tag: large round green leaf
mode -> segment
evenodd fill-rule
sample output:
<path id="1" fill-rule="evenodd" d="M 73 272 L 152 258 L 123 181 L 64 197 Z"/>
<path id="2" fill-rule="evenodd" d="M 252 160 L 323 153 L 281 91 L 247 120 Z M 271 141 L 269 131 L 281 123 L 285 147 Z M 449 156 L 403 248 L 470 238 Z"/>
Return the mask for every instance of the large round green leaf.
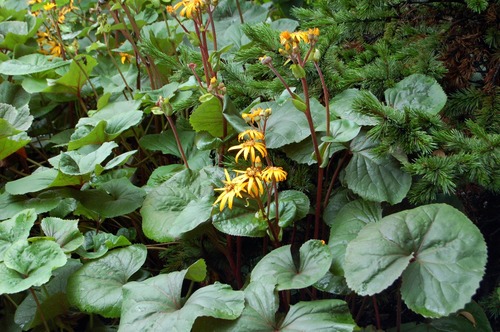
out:
<path id="1" fill-rule="evenodd" d="M 38 307 L 35 300 L 32 295 L 28 295 L 17 308 L 15 314 L 15 322 L 24 330 L 28 330 L 42 324 L 44 319 L 53 324 L 55 330 L 56 326 L 52 319 L 66 312 L 70 308 L 66 295 L 67 278 L 78 269 L 82 265 L 79 260 L 73 259 L 69 259 L 64 266 L 53 271 L 53 278 L 42 288 L 38 288 L 34 290 L 38 300 L 41 305 Z"/>
<path id="2" fill-rule="evenodd" d="M 244 307 L 244 296 L 242 291 L 233 291 L 230 286 L 217 283 L 198 289 L 184 303 L 181 294 L 183 280 L 188 270 L 159 275 L 141 282 L 132 282 L 125 285 L 123 293 L 124 297 L 119 330 L 124 332 L 133 331 L 190 331 L 197 317 L 206 316 L 224 319 L 235 319 L 239 317 Z"/>
<path id="3" fill-rule="evenodd" d="M 37 217 L 35 210 L 31 209 L 27 210 L 24 210 L 18 213 L 11 218 L 0 223 L 0 262 L 2 262 L 4 258 L 5 251 L 14 243 L 19 240 L 26 239 L 28 238 L 31 229 Z"/>
<path id="4" fill-rule="evenodd" d="M 345 181 L 348 188 L 363 198 L 371 201 L 382 202 L 386 201 L 392 204 L 400 203 L 406 197 L 411 185 L 411 176 L 402 170 L 398 161 L 390 155 L 378 156 L 373 150 L 379 143 L 370 139 L 365 134 L 361 134 L 351 142 L 351 149 L 353 156 L 345 170 Z"/>
<path id="5" fill-rule="evenodd" d="M 331 225 L 330 237 L 328 245 L 330 246 L 333 255 L 332 268 L 332 272 L 338 275 L 344 275 L 344 271 L 343 267 L 346 248 L 349 242 L 354 239 L 362 228 L 367 224 L 371 222 L 376 222 L 382 218 L 382 210 L 379 203 L 365 201 L 360 199 L 348 203 L 341 209 L 333 220 L 326 223 Z"/>
<path id="6" fill-rule="evenodd" d="M 407 306 L 412 310 L 427 317 L 438 317 L 447 315 L 463 307 L 475 292 L 483 275 L 487 256 L 485 242 L 480 232 L 465 215 L 452 207 L 444 204 L 431 204 L 389 215 L 378 222 L 367 224 L 359 233 L 356 239 L 352 240 L 347 247 L 344 268 L 348 286 L 361 295 L 370 295 L 383 291 L 402 275 L 401 294 Z"/>
<path id="7" fill-rule="evenodd" d="M 348 332 L 353 331 L 356 326 L 351 316 L 349 309 L 344 301 L 331 299 L 332 300 L 321 300 L 306 302 L 300 302 L 294 305 L 291 305 L 288 313 L 281 325 L 281 327 L 278 331 L 286 332 L 303 331 L 325 331 Z"/>
<path id="8" fill-rule="evenodd" d="M 195 171 L 187 169 L 174 175 L 162 184 L 148 193 L 144 201 L 141 211 L 143 219 L 142 227 L 146 236 L 156 241 L 162 242 L 171 240 L 193 229 L 210 218 L 212 207 L 212 199 L 213 189 L 210 181 L 207 175 L 204 171 Z"/>
<path id="9" fill-rule="evenodd" d="M 361 126 L 372 126 L 377 124 L 378 120 L 374 118 L 356 111 L 353 106 L 355 99 L 359 97 L 361 91 L 354 89 L 348 89 L 332 98 L 330 104 L 330 108 L 334 114 L 338 116 L 343 119 L 351 120 Z"/>
<path id="10" fill-rule="evenodd" d="M 284 246 L 274 250 L 267 255 L 256 265 L 251 274 L 251 281 L 256 281 L 263 280 L 268 283 L 276 285 L 278 290 L 299 289 L 307 287 L 313 284 L 322 278 L 327 272 L 331 264 L 332 259 L 332 255 L 329 248 L 323 241 L 317 240 L 309 240 L 300 247 L 299 252 L 299 261 L 296 267 L 292 255 L 290 245 Z"/>
<path id="11" fill-rule="evenodd" d="M 93 313 L 97 313 L 105 317 L 119 317 L 122 303 L 122 287 L 126 284 L 128 280 L 144 263 L 146 259 L 147 251 L 146 246 L 137 244 L 118 249 L 108 252 L 105 256 L 87 263 L 70 277 L 68 281 L 67 291 L 69 302 L 83 311 Z"/>
<path id="12" fill-rule="evenodd" d="M 200 330 L 206 331 L 229 332 L 249 331 L 270 332 L 281 331 L 285 332 L 304 331 L 337 331 L 342 332 L 353 331 L 355 325 L 348 308 L 345 302 L 338 300 L 326 300 L 306 302 L 300 302 L 291 306 L 289 311 L 283 320 L 277 313 L 279 306 L 278 296 L 273 285 L 263 280 L 250 283 L 245 290 L 245 307 L 240 317 L 236 320 L 231 322 L 225 321 L 214 321 L 205 320 L 206 326 L 203 325 L 201 320 L 198 325 Z"/>
<path id="13" fill-rule="evenodd" d="M 399 82 L 392 88 L 385 90 L 385 100 L 387 104 L 393 107 L 397 110 L 402 110 L 406 107 L 422 110 L 433 115 L 439 113 L 446 103 L 447 97 L 441 86 L 439 84 L 434 78 L 420 74 L 413 74 Z"/>
<path id="14" fill-rule="evenodd" d="M 92 189 L 81 191 L 79 192 L 78 197 L 83 206 L 93 211 L 98 213 L 101 217 L 108 218 L 116 217 L 130 213 L 137 209 L 141 206 L 145 196 L 145 191 L 141 188 L 136 187 L 127 178 L 116 178 L 99 185 L 98 189 Z"/>
<path id="15" fill-rule="evenodd" d="M 19 292 L 27 289 L 33 286 L 40 286 L 46 283 L 50 278 L 53 270 L 64 265 L 67 261 L 67 257 L 56 242 L 48 240 L 40 240 L 36 241 L 31 244 L 26 240 L 19 240 L 10 247 L 5 253 L 4 258 L 4 262 L 0 264 L 0 294 L 6 293 L 10 294 Z"/>

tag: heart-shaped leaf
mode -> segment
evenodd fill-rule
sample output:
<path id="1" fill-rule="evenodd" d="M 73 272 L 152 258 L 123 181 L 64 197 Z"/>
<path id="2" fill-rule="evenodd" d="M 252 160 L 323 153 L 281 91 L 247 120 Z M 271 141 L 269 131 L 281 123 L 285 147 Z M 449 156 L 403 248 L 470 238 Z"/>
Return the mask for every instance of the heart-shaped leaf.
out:
<path id="1" fill-rule="evenodd" d="M 137 244 L 111 251 L 101 258 L 91 261 L 87 263 L 70 277 L 68 281 L 67 291 L 69 302 L 83 311 L 93 313 L 97 313 L 105 317 L 119 317 L 122 303 L 122 288 L 133 274 L 139 270 L 146 260 L 147 250 L 145 246 Z"/>
<path id="2" fill-rule="evenodd" d="M 0 261 L 1 263 L 4 259 L 5 252 L 9 249 L 11 245 L 19 240 L 27 239 L 37 217 L 36 212 L 32 209 L 28 209 L 30 210 L 25 210 L 18 213 L 11 218 L 0 223 Z"/>
<path id="3" fill-rule="evenodd" d="M 67 312 L 70 308 L 66 295 L 66 290 L 67 280 L 71 274 L 77 270 L 82 265 L 79 260 L 69 259 L 64 266 L 53 271 L 53 278 L 41 289 L 36 289 L 35 293 L 40 304 L 39 308 L 32 295 L 28 295 L 17 308 L 15 314 L 15 322 L 25 331 L 42 324 L 45 319 L 50 324 L 52 319 Z"/>
<path id="4" fill-rule="evenodd" d="M 439 83 L 434 78 L 421 74 L 413 74 L 400 81 L 392 88 L 385 90 L 385 99 L 387 104 L 393 107 L 397 110 L 402 110 L 406 107 L 408 107 L 425 111 L 431 114 L 435 114 L 439 113 L 446 103 L 447 97 Z"/>
<path id="5" fill-rule="evenodd" d="M 84 237 L 82 233 L 78 230 L 78 220 L 64 220 L 59 218 L 51 217 L 47 217 L 42 220 L 41 225 L 42 229 L 46 236 L 54 238 L 57 243 L 58 243 L 65 253 L 69 253 L 75 250 L 82 245 L 84 241 Z"/>
<path id="6" fill-rule="evenodd" d="M 233 209 L 225 209 L 212 217 L 214 227 L 223 233 L 235 236 L 260 237 L 265 236 L 268 226 L 266 222 L 260 218 L 258 218 L 254 212 L 247 209 L 236 207 L 231 208 Z"/>
<path id="7" fill-rule="evenodd" d="M 344 276 L 344 271 L 343 267 L 346 248 L 349 242 L 354 239 L 362 228 L 367 224 L 371 222 L 376 222 L 382 218 L 382 210 L 379 203 L 365 201 L 360 199 L 348 203 L 341 209 L 333 220 L 326 223 L 331 226 L 329 245 L 333 254 L 332 271 L 337 275 Z"/>
<path id="8" fill-rule="evenodd" d="M 83 206 L 97 213 L 104 218 L 111 218 L 127 214 L 132 212 L 141 206 L 145 196 L 145 191 L 141 188 L 136 187 L 127 178 L 119 178 L 117 179 L 113 179 L 99 185 L 98 189 L 90 189 L 79 192 L 78 197 Z"/>
<path id="9" fill-rule="evenodd" d="M 224 319 L 235 319 L 239 317 L 244 307 L 244 294 L 240 291 L 233 291 L 230 286 L 217 283 L 196 290 L 184 303 L 181 294 L 183 281 L 189 269 L 182 271 L 159 275 L 141 282 L 131 282 L 124 286 L 122 314 L 119 327 L 120 331 L 157 331 L 161 330 L 178 331 L 189 331 L 198 316 L 207 316 Z"/>
<path id="10" fill-rule="evenodd" d="M 143 228 L 145 235 L 154 240 L 159 242 L 170 241 L 193 229 L 210 218 L 212 207 L 212 203 L 211 198 L 213 191 L 210 180 L 207 175 L 203 170 L 199 172 L 187 169 L 177 173 L 165 182 L 148 193 L 145 199 L 141 210 L 141 214 L 143 218 Z"/>
<path id="11" fill-rule="evenodd" d="M 76 253 L 82 257 L 88 259 L 95 259 L 101 257 L 105 254 L 110 250 L 115 248 L 132 245 L 131 243 L 125 236 L 121 235 L 117 236 L 109 233 L 101 232 L 97 233 L 93 230 L 85 233 L 84 240 L 82 247 L 78 249 Z"/>
<path id="12" fill-rule="evenodd" d="M 251 281 L 255 281 L 264 280 L 269 283 L 276 285 L 278 290 L 299 289 L 307 287 L 313 284 L 322 278 L 327 272 L 331 264 L 332 259 L 332 255 L 329 248 L 323 241 L 317 240 L 309 240 L 300 247 L 299 252 L 299 262 L 296 268 L 292 255 L 290 245 L 284 246 L 274 250 L 265 256 L 254 268 L 251 274 Z"/>
<path id="13" fill-rule="evenodd" d="M 367 224 L 359 233 L 357 237 L 348 244 L 344 264 L 345 274 L 348 286 L 361 295 L 370 295 L 383 291 L 402 275 L 401 294 L 407 306 L 412 310 L 427 317 L 438 317 L 447 315 L 463 307 L 475 292 L 483 275 L 486 261 L 486 245 L 480 232 L 465 215 L 452 207 L 444 204 L 431 204 L 404 211 L 385 217 L 378 222 Z"/>
<path id="14" fill-rule="evenodd" d="M 279 306 L 278 296 L 273 285 L 263 280 L 250 283 L 245 290 L 245 307 L 240 317 L 234 321 L 207 321 L 209 326 L 202 326 L 202 320 L 198 326 L 205 331 L 229 332 L 248 331 L 271 332 L 280 331 L 284 332 L 303 331 L 340 331 L 342 332 L 353 331 L 355 324 L 351 317 L 349 310 L 345 302 L 340 300 L 325 300 L 306 302 L 300 302 L 291 306 L 289 311 L 283 321 L 277 314 Z"/>
<path id="15" fill-rule="evenodd" d="M 400 203 L 406 197 L 411 185 L 411 176 L 402 170 L 398 161 L 390 155 L 379 156 L 372 150 L 377 146 L 377 142 L 370 139 L 364 133 L 357 136 L 351 143 L 351 149 L 353 156 L 345 170 L 345 181 L 348 188 L 365 199 L 371 201 L 382 202 L 386 201 L 392 204 Z"/>
<path id="16" fill-rule="evenodd" d="M 0 294 L 6 293 L 10 294 L 20 292 L 34 286 L 40 286 L 46 283 L 50 278 L 53 270 L 66 264 L 67 257 L 57 243 L 53 241 L 40 239 L 31 244 L 26 240 L 20 240 L 14 243 L 5 253 L 4 258 L 4 262 L 0 264 Z"/>

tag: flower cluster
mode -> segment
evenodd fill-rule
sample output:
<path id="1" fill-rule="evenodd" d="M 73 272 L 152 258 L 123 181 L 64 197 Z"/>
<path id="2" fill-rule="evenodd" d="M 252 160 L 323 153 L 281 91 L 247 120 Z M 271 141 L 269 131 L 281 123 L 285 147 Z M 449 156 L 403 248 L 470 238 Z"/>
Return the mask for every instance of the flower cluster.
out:
<path id="1" fill-rule="evenodd" d="M 271 109 L 265 109 L 258 108 L 241 116 L 252 128 L 241 132 L 238 136 L 239 144 L 229 148 L 228 151 L 238 150 L 235 159 L 236 163 L 241 156 L 246 160 L 250 162 L 250 166 L 243 170 L 233 170 L 238 175 L 231 180 L 229 173 L 225 168 L 225 175 L 224 188 L 217 188 L 214 190 L 222 192 L 213 205 L 220 203 L 220 211 L 222 211 L 227 204 L 230 209 L 232 209 L 234 198 L 252 198 L 260 201 L 260 198 L 271 184 L 284 181 L 286 180 L 287 173 L 281 167 L 277 167 L 270 165 L 263 169 L 262 157 L 269 163 L 268 153 L 265 142 L 265 124 L 268 117 L 272 114 Z"/>
<path id="2" fill-rule="evenodd" d="M 183 0 L 172 6 L 167 6 L 167 12 L 171 15 L 175 16 L 177 10 L 182 7 L 180 12 L 180 16 L 187 18 L 201 21 L 201 14 L 204 13 L 209 5 L 217 5 L 217 1 L 203 0 Z"/>
<path id="3" fill-rule="evenodd" d="M 280 54 L 286 56 L 290 56 L 300 53 L 300 46 L 299 46 L 301 42 L 307 44 L 312 48 L 316 43 L 318 39 L 320 33 L 318 28 L 314 28 L 307 31 L 299 31 L 295 32 L 283 31 L 280 35 L 280 42 L 283 47 L 279 49 Z"/>

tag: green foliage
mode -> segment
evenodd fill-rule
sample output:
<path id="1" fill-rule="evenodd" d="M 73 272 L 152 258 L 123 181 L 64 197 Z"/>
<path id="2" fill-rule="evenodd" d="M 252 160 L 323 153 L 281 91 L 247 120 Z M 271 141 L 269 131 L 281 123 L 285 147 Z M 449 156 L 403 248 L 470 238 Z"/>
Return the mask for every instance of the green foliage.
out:
<path id="1" fill-rule="evenodd" d="M 1 326 L 11 330 L 28 330 L 215 331 L 341 331 L 397 329 L 413 331 L 492 331 L 486 317 L 498 323 L 495 306 L 498 302 L 497 266 L 486 262 L 487 249 L 494 258 L 498 225 L 489 221 L 500 189 L 498 73 L 498 2 L 482 0 L 450 4 L 432 1 L 371 1 L 367 0 L 275 1 L 176 1 L 138 1 L 46 0 L 34 3 L 0 0 L 0 197 L 0 262 Z M 470 301 L 480 284 L 480 305 Z M 401 299 L 412 312 L 401 309 Z"/>

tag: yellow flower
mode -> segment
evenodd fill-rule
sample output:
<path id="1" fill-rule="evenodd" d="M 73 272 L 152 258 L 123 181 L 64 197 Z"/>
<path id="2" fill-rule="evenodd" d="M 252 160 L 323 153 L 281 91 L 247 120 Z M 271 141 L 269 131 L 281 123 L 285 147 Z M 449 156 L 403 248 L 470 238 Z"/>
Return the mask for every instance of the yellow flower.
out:
<path id="1" fill-rule="evenodd" d="M 232 209 L 234 197 L 238 197 L 242 198 L 241 192 L 245 192 L 244 188 L 245 184 L 241 182 L 232 180 L 231 179 L 227 170 L 224 169 L 226 180 L 223 182 L 225 186 L 224 188 L 217 188 L 213 190 L 218 191 L 222 191 L 222 192 L 214 203 L 213 206 L 220 202 L 220 211 L 222 211 L 227 203 L 229 208 Z"/>
<path id="2" fill-rule="evenodd" d="M 121 63 L 124 64 L 126 62 L 131 62 L 131 60 L 133 57 L 133 56 L 127 53 L 119 52 Z"/>
<path id="3" fill-rule="evenodd" d="M 243 156 L 246 161 L 248 159 L 248 155 L 250 154 L 251 160 L 253 163 L 255 161 L 256 153 L 257 150 L 264 158 L 267 154 L 267 150 L 265 144 L 256 141 L 252 139 L 250 139 L 238 145 L 229 148 L 228 151 L 235 150 L 239 149 L 240 151 L 236 154 L 235 159 L 236 163 L 237 162 L 239 157 L 243 152 Z"/>
<path id="4" fill-rule="evenodd" d="M 44 5 L 43 6 L 44 10 L 47 11 L 48 11 L 54 8 L 55 6 L 56 8 L 56 4 L 54 3 L 48 3 Z"/>
<path id="5" fill-rule="evenodd" d="M 254 129 L 249 129 L 251 130 L 246 130 L 238 135 L 238 140 L 241 141 L 247 138 L 253 140 L 262 140 L 264 139 L 264 135 L 263 133 L 259 131 Z"/>
<path id="6" fill-rule="evenodd" d="M 277 167 L 271 166 L 273 167 L 266 167 L 262 173 L 262 177 L 265 181 L 270 182 L 274 181 L 279 182 L 285 181 L 286 180 L 287 172 L 286 172 L 281 168 L 283 167 Z"/>
<path id="7" fill-rule="evenodd" d="M 193 15 L 197 15 L 201 10 L 204 6 L 204 1 L 202 0 L 183 0 L 175 5 L 174 5 L 173 9 L 176 10 L 182 6 L 185 7 L 181 10 L 180 15 L 182 16 L 191 19 L 193 18 Z"/>
<path id="8" fill-rule="evenodd" d="M 236 173 L 241 173 L 241 175 L 237 176 L 233 181 L 242 183 L 246 187 L 246 191 L 249 195 L 253 197 L 257 197 L 264 193 L 264 189 L 262 181 L 262 174 L 260 168 L 256 167 L 248 167 L 245 171 L 235 170 Z"/>

